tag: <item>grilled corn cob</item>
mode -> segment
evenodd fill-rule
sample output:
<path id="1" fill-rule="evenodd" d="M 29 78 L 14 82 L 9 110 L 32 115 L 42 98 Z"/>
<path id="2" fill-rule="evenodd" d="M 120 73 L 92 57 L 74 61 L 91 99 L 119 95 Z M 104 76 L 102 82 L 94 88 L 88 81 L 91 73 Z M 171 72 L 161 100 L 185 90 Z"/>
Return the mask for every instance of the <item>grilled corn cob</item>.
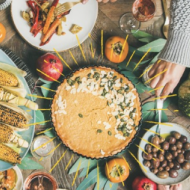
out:
<path id="1" fill-rule="evenodd" d="M 8 64 L 2 63 L 0 61 L 0 77 L 1 81 L 0 82 L 0 86 L 7 90 L 15 95 L 17 95 L 21 97 L 25 97 L 27 93 L 22 78 L 28 74 L 24 71 Z"/>
<path id="2" fill-rule="evenodd" d="M 0 70 L 0 76 L 1 80 L 0 81 L 0 85 L 4 86 L 17 87 L 19 82 L 18 81 L 14 74 L 8 72 L 1 69 Z"/>
<path id="3" fill-rule="evenodd" d="M 36 103 L 24 98 L 16 96 L 13 94 L 4 89 L 5 88 L 0 87 L 0 101 L 11 103 L 15 104 L 19 106 L 25 106 L 33 110 L 37 110 L 38 108 L 38 104 L 36 104 Z"/>
<path id="4" fill-rule="evenodd" d="M 28 142 L 22 139 L 19 135 L 14 132 L 12 128 L 6 125 L 0 123 L 0 143 L 11 143 L 15 144 L 20 147 L 27 148 L 28 146 Z"/>
<path id="5" fill-rule="evenodd" d="M 20 128 L 24 128 L 24 127 L 26 124 L 26 118 L 21 114 L 11 109 L 4 106 L 0 105 L 0 122 L 16 127 Z"/>
<path id="6" fill-rule="evenodd" d="M 7 146 L 1 143 L 0 144 L 0 160 L 1 160 L 14 164 L 19 164 L 21 163 L 21 159 L 19 154 L 14 151 L 14 150 Z"/>

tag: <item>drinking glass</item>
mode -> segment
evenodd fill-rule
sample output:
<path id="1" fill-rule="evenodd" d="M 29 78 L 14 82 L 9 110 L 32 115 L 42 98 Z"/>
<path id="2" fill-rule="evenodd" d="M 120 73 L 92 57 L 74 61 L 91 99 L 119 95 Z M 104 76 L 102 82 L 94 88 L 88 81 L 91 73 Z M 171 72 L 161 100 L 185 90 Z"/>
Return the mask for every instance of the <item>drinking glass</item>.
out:
<path id="1" fill-rule="evenodd" d="M 120 26 L 121 30 L 127 33 L 131 33 L 131 30 L 137 30 L 140 28 L 141 22 L 145 22 L 151 20 L 154 16 L 156 8 L 155 7 L 155 0 L 135 0 L 132 7 L 132 12 L 128 12 L 123 15 L 120 19 Z"/>

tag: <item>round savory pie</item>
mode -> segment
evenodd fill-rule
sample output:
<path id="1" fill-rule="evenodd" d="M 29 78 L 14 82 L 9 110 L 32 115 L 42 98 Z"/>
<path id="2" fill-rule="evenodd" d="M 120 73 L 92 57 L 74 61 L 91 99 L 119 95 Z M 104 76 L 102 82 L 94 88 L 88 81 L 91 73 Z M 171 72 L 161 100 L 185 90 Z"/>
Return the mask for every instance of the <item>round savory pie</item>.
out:
<path id="1" fill-rule="evenodd" d="M 89 158 L 101 158 L 111 156 L 116 154 L 125 148 L 129 144 L 136 134 L 141 118 L 141 106 L 138 94 L 132 83 L 125 77 L 112 69 L 103 67 L 90 67 L 78 70 L 71 76 L 63 81 L 63 82 L 58 88 L 54 97 L 52 105 L 52 120 L 57 134 L 66 146 L 75 152 Z"/>

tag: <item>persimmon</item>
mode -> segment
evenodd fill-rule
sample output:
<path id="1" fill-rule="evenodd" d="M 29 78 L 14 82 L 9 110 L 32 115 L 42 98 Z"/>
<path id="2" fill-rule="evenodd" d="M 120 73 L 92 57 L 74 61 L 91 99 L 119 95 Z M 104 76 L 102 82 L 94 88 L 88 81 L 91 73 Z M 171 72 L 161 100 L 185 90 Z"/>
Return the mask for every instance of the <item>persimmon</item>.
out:
<path id="1" fill-rule="evenodd" d="M 115 158 L 111 160 L 105 165 L 105 173 L 107 177 L 111 182 L 116 183 L 122 182 L 126 180 L 128 178 L 129 174 L 129 168 L 125 160 L 121 158 Z"/>
<path id="2" fill-rule="evenodd" d="M 118 36 L 114 36 L 110 38 L 106 41 L 105 48 L 105 54 L 108 60 L 109 60 L 114 63 L 119 63 L 123 62 L 126 58 L 128 54 L 129 46 L 127 42 L 125 44 L 125 39 Z"/>
<path id="3" fill-rule="evenodd" d="M 2 26 L 4 25 L 0 23 L 0 44 L 5 38 L 6 34 L 6 30 L 4 26 Z"/>

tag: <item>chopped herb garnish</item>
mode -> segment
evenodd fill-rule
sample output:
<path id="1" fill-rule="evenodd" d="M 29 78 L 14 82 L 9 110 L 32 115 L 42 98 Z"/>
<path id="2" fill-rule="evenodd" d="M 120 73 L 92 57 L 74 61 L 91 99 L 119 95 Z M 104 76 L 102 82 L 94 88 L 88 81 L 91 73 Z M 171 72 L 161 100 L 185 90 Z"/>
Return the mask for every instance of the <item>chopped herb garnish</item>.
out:
<path id="1" fill-rule="evenodd" d="M 108 93 L 104 87 L 102 94 L 100 95 L 103 96 L 104 96 Z"/>
<path id="2" fill-rule="evenodd" d="M 128 102 L 126 106 L 129 107 L 130 105 L 130 101 L 129 104 Z"/>
<path id="3" fill-rule="evenodd" d="M 116 80 L 117 78 L 117 76 L 115 76 L 114 75 L 113 80 Z"/>
<path id="4" fill-rule="evenodd" d="M 108 131 L 108 135 L 111 136 L 112 134 L 112 132 L 110 131 Z"/>
<path id="5" fill-rule="evenodd" d="M 125 122 L 125 120 L 123 118 L 119 121 L 124 122 Z"/>
<path id="6" fill-rule="evenodd" d="M 77 115 L 81 118 L 83 118 L 83 115 L 80 113 Z"/>
<path id="7" fill-rule="evenodd" d="M 118 119 L 118 115 L 116 115 L 115 118 Z"/>
<path id="8" fill-rule="evenodd" d="M 120 89 L 116 91 L 119 93 L 122 94 L 122 90 Z"/>
<path id="9" fill-rule="evenodd" d="M 78 77 L 77 78 L 76 76 L 75 81 L 78 81 L 76 82 L 80 81 L 80 76 Z"/>
<path id="10" fill-rule="evenodd" d="M 93 76 L 93 78 L 99 78 L 100 76 L 101 75 L 97 72 L 95 72 Z"/>
<path id="11" fill-rule="evenodd" d="M 125 125 L 124 125 L 121 130 L 124 134 L 125 133 L 127 132 L 127 129 Z"/>
<path id="12" fill-rule="evenodd" d="M 67 83 L 71 86 L 73 86 L 75 83 L 76 82 L 71 79 L 67 79 Z"/>
<path id="13" fill-rule="evenodd" d="M 100 77 L 98 75 L 96 78 L 96 81 L 98 81 Z"/>
<path id="14" fill-rule="evenodd" d="M 124 82 L 123 81 L 122 77 L 121 79 L 120 77 L 120 83 Z"/>
<path id="15" fill-rule="evenodd" d="M 78 84 L 81 84 L 83 82 L 81 81 L 77 81 Z"/>
<path id="16" fill-rule="evenodd" d="M 110 106 L 112 104 L 108 101 L 107 100 L 107 105 Z"/>
<path id="17" fill-rule="evenodd" d="M 97 133 L 102 133 L 102 131 L 103 130 L 99 129 L 98 128 Z"/>
<path id="18" fill-rule="evenodd" d="M 136 108 L 134 108 L 132 112 L 134 112 L 132 113 L 136 112 Z"/>
<path id="19" fill-rule="evenodd" d="M 87 76 L 90 78 L 91 77 L 91 73 L 90 72 Z"/>
<path id="20" fill-rule="evenodd" d="M 130 135 L 131 134 L 127 132 L 122 135 L 125 137 L 129 137 Z"/>

